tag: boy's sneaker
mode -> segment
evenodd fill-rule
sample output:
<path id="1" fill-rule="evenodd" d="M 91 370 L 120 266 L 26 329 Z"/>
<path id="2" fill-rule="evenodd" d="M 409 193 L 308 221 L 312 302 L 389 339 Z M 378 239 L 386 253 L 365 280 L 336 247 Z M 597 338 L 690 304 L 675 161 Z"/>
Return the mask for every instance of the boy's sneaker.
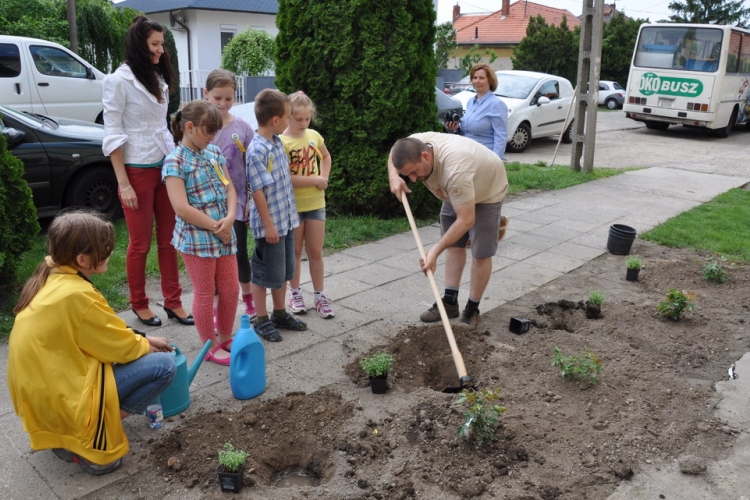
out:
<path id="1" fill-rule="evenodd" d="M 473 309 L 465 308 L 462 313 L 461 317 L 460 322 L 468 325 L 473 330 L 477 328 L 480 313 L 478 309 Z"/>
<path id="2" fill-rule="evenodd" d="M 440 312 L 438 308 L 437 303 L 434 303 L 432 307 L 420 315 L 420 320 L 427 323 L 441 321 L 441 317 Z M 459 307 L 458 303 L 452 305 L 448 304 L 443 300 L 443 304 L 445 308 L 448 318 L 455 318 L 459 316 Z"/>
<path id="3" fill-rule="evenodd" d="M 327 319 L 331 318 L 335 315 L 330 302 L 325 295 L 321 294 L 319 298 L 315 298 L 315 308 L 319 316 L 323 319 Z"/>
<path id="4" fill-rule="evenodd" d="M 289 309 L 295 314 L 303 314 L 307 312 L 307 310 L 302 293 L 292 290 L 289 298 L 288 305 Z"/>
<path id="5" fill-rule="evenodd" d="M 302 331 L 307 330 L 307 324 L 288 313 L 287 313 L 282 317 L 277 317 L 271 314 L 271 320 L 273 324 L 276 328 L 281 328 L 294 331 Z"/>

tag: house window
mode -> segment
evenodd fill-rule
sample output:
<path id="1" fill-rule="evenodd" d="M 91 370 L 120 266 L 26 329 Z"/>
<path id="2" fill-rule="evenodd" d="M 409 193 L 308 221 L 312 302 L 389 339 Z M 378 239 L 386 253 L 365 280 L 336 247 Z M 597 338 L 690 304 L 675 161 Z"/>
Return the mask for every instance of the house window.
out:
<path id="1" fill-rule="evenodd" d="M 229 24 L 220 24 L 221 48 L 221 52 L 223 53 L 225 47 L 237 34 L 237 26 Z"/>

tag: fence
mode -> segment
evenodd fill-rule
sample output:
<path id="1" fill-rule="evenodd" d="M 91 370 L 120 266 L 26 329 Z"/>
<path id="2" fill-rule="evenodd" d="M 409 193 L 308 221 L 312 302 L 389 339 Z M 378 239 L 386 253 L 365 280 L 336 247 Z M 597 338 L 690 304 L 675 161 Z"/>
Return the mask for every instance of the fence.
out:
<path id="1" fill-rule="evenodd" d="M 192 70 L 190 71 L 180 72 L 180 95 L 181 103 L 184 104 L 195 99 L 202 99 L 206 79 L 210 71 L 204 70 Z M 235 104 L 240 104 L 246 102 L 245 81 L 245 77 L 235 76 L 236 84 Z"/>

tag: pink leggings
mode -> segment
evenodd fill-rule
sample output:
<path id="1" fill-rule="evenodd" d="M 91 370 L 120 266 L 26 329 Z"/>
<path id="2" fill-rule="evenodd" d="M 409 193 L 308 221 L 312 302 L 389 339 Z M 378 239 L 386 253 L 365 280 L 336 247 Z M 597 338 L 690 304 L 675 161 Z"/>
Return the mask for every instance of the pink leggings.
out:
<path id="1" fill-rule="evenodd" d="M 213 324 L 213 301 L 214 295 L 218 290 L 217 323 L 218 333 L 227 336 L 231 336 L 238 303 L 239 285 L 237 279 L 237 261 L 235 255 L 224 256 L 217 258 L 202 257 L 181 253 L 182 258 L 193 286 L 194 300 L 192 308 L 196 328 L 203 343 L 208 340 L 216 340 Z"/>

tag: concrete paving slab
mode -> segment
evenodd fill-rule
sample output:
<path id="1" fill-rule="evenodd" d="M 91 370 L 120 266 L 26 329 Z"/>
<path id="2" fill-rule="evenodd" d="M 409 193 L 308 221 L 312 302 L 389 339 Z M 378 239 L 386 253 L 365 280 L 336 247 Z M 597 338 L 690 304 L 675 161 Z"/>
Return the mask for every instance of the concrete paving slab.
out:
<path id="1" fill-rule="evenodd" d="M 327 276 L 337 274 L 369 264 L 369 260 L 360 258 L 341 252 L 328 256 L 324 257 L 324 268 Z"/>
<path id="2" fill-rule="evenodd" d="M 581 235 L 573 240 L 564 242 L 550 248 L 547 252 L 584 260 L 591 260 L 606 252 L 606 238 L 595 235 Z M 588 244 L 580 243 L 584 241 Z"/>
<path id="3" fill-rule="evenodd" d="M 556 224 L 549 224 L 537 228 L 530 231 L 528 234 L 540 236 L 553 239 L 559 241 L 567 241 L 583 233 L 569 228 L 560 227 Z"/>
<path id="4" fill-rule="evenodd" d="M 320 386 L 329 385 L 345 377 L 343 368 L 346 358 L 341 342 L 328 340 L 309 347 L 303 352 L 298 352 L 276 359 L 273 364 L 299 377 L 305 378 Z"/>
<path id="5" fill-rule="evenodd" d="M 310 313 L 302 318 L 308 322 L 309 329 L 314 332 L 327 339 L 339 336 L 347 332 L 358 328 L 363 325 L 376 321 L 380 317 L 378 314 L 364 313 L 347 307 L 342 304 L 338 303 L 335 306 L 335 317 L 327 319 L 321 319 L 313 309 Z"/>
<path id="6" fill-rule="evenodd" d="M 566 273 L 581 266 L 587 261 L 585 260 L 574 258 L 556 253 L 548 252 L 542 252 L 523 261 L 527 264 L 534 266 L 539 266 L 558 271 L 562 273 Z"/>
<path id="7" fill-rule="evenodd" d="M 531 265 L 521 262 L 513 266 L 500 270 L 492 276 L 496 279 L 501 278 L 512 278 L 536 286 L 540 286 L 562 275 L 563 273 L 555 270 Z"/>
<path id="8" fill-rule="evenodd" d="M 372 263 L 395 255 L 402 252 L 402 249 L 397 248 L 378 243 L 369 243 L 343 250 L 342 253 L 352 256 L 357 257 Z"/>
<path id="9" fill-rule="evenodd" d="M 492 268 L 494 272 L 512 265 L 516 262 L 515 260 L 497 255 L 492 257 Z M 501 246 L 503 245 L 502 241 L 500 245 Z"/>
<path id="10" fill-rule="evenodd" d="M 0 376 L 0 395 L 4 396 L 9 394 L 6 375 L 7 371 L 8 347 L 7 343 L 4 345 L 0 346 L 0 372 L 3 376 Z M 9 397 L 4 397 L 0 396 L 0 418 L 6 415 L 15 415 L 12 402 Z"/>
<path id="11" fill-rule="evenodd" d="M 417 248 L 416 242 L 411 232 L 406 232 L 379 240 L 379 243 L 396 248 L 399 248 L 405 250 L 412 250 Z M 422 236 L 420 233 L 420 240 Z"/>
<path id="12" fill-rule="evenodd" d="M 535 223 L 542 225 L 546 225 L 553 224 L 560 220 L 561 220 L 563 214 L 557 213 L 559 214 L 555 215 L 548 213 L 542 213 L 539 211 L 534 210 L 514 216 L 514 221 L 517 220 L 530 222 Z"/>
<path id="13" fill-rule="evenodd" d="M 512 238 L 507 241 L 516 245 L 521 245 L 536 250 L 535 254 L 548 249 L 565 240 L 559 240 L 553 237 L 542 236 L 529 233 L 525 233 Z"/>
<path id="14" fill-rule="evenodd" d="M 510 237 L 503 241 L 501 245 L 499 245 L 496 256 L 498 256 L 516 261 L 521 261 L 532 256 L 537 254 L 545 249 L 534 248 L 526 245 L 524 245 L 517 241 L 521 235 L 511 238 Z"/>
<path id="15" fill-rule="evenodd" d="M 500 276 L 495 274 L 490 281 L 483 296 L 483 300 L 492 299 L 499 301 L 508 302 L 516 299 L 528 293 L 538 287 L 529 283 L 524 280 L 520 280 L 508 277 Z M 480 305 L 485 312 L 492 310 Z"/>
<path id="16" fill-rule="evenodd" d="M 388 266 L 379 263 L 375 263 L 363 267 L 348 271 L 341 275 L 345 278 L 355 279 L 374 286 L 382 285 L 405 277 L 412 273 L 408 271 Z"/>
<path id="17" fill-rule="evenodd" d="M 351 297 L 371 288 L 372 286 L 359 280 L 345 277 L 341 274 L 336 274 L 326 279 L 326 293 L 329 299 L 334 303 L 334 307 L 344 299 Z"/>
<path id="18" fill-rule="evenodd" d="M 45 500 L 53 498 L 73 498 L 73 496 L 65 497 L 56 495 L 57 488 L 54 490 L 41 478 L 34 467 L 25 459 L 15 458 L 11 460 L 0 460 L 0 470 L 3 470 L 0 481 L 0 498 L 7 500 L 21 500 L 34 499 Z M 72 464 L 63 464 L 67 466 L 72 467 Z"/>

